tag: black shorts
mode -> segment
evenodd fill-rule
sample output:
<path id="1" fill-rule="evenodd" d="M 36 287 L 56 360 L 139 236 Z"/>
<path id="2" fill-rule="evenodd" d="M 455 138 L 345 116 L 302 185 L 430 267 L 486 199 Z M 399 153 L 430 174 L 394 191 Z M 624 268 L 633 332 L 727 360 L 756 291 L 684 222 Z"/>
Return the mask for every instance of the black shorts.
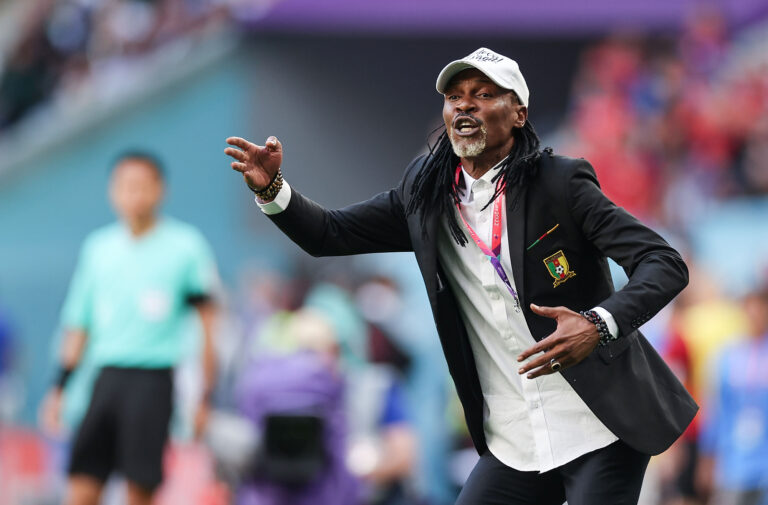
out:
<path id="1" fill-rule="evenodd" d="M 88 475 L 104 482 L 115 469 L 129 481 L 149 491 L 155 490 L 162 481 L 162 464 L 164 448 L 168 439 L 169 425 L 172 409 L 173 388 L 172 369 L 148 369 L 107 367 L 102 370 L 95 384 L 88 410 L 79 428 L 74 442 L 68 471 L 70 475 Z"/>

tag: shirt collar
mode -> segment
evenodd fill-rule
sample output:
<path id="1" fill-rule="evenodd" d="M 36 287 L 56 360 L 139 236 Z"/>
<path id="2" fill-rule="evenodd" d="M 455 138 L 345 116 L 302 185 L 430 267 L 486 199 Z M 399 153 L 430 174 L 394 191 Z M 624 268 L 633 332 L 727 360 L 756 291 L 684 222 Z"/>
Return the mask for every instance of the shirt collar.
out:
<path id="1" fill-rule="evenodd" d="M 498 170 L 508 157 L 505 157 L 484 174 L 480 178 L 476 179 L 469 175 L 462 165 L 462 176 L 459 182 L 460 198 L 463 203 L 466 203 L 472 200 L 472 187 L 475 182 L 481 180 L 492 184 L 492 180 Z M 465 190 L 469 187 L 469 191 Z"/>

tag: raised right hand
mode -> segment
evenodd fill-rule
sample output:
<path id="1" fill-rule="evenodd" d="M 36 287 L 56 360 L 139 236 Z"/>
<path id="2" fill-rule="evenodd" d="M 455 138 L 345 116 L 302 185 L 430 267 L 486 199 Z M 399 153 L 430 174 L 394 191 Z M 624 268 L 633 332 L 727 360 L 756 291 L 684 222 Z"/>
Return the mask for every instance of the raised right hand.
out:
<path id="1" fill-rule="evenodd" d="M 253 189 L 259 191 L 267 187 L 273 179 L 281 165 L 283 152 L 281 144 L 275 136 L 269 136 L 266 141 L 265 146 L 260 146 L 238 137 L 230 137 L 226 139 L 227 143 L 240 149 L 229 147 L 223 152 L 236 160 L 231 163 L 232 168 L 242 173 L 247 184 Z"/>

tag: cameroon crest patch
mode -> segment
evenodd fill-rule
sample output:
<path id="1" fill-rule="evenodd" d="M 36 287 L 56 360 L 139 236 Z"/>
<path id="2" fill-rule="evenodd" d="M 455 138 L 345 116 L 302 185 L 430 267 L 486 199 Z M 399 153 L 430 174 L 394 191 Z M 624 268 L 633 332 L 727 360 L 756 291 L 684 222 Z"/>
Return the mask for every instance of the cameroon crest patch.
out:
<path id="1" fill-rule="evenodd" d="M 543 260 L 551 276 L 555 279 L 554 283 L 554 287 L 558 287 L 558 286 L 576 275 L 576 272 L 570 270 L 568 262 L 562 250 L 561 250 Z"/>

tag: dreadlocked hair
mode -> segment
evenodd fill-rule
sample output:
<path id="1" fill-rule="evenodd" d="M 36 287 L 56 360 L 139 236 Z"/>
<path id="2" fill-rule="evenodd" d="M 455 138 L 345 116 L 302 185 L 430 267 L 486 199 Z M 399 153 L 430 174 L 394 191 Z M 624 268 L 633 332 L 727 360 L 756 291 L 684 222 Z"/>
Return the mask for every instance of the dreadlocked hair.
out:
<path id="1" fill-rule="evenodd" d="M 454 152 L 445 127 L 441 126 L 434 130 L 430 136 L 441 131 L 435 142 L 429 146 L 429 152 L 423 162 L 421 170 L 415 177 L 411 192 L 411 198 L 406 208 L 407 216 L 421 211 L 421 223 L 425 234 L 427 220 L 433 214 L 453 216 L 453 210 L 459 201 L 459 188 L 455 179 L 455 170 L 460 161 Z M 513 128 L 514 146 L 492 179 L 495 184 L 496 191 L 482 209 L 486 208 L 506 189 L 513 189 L 511 205 L 515 208 L 526 185 L 536 175 L 541 154 L 539 137 L 530 121 L 526 121 L 523 128 Z M 459 245 L 464 246 L 468 241 L 456 219 L 449 219 L 448 223 L 451 236 Z M 551 153 L 551 148 L 545 148 L 545 152 Z"/>

